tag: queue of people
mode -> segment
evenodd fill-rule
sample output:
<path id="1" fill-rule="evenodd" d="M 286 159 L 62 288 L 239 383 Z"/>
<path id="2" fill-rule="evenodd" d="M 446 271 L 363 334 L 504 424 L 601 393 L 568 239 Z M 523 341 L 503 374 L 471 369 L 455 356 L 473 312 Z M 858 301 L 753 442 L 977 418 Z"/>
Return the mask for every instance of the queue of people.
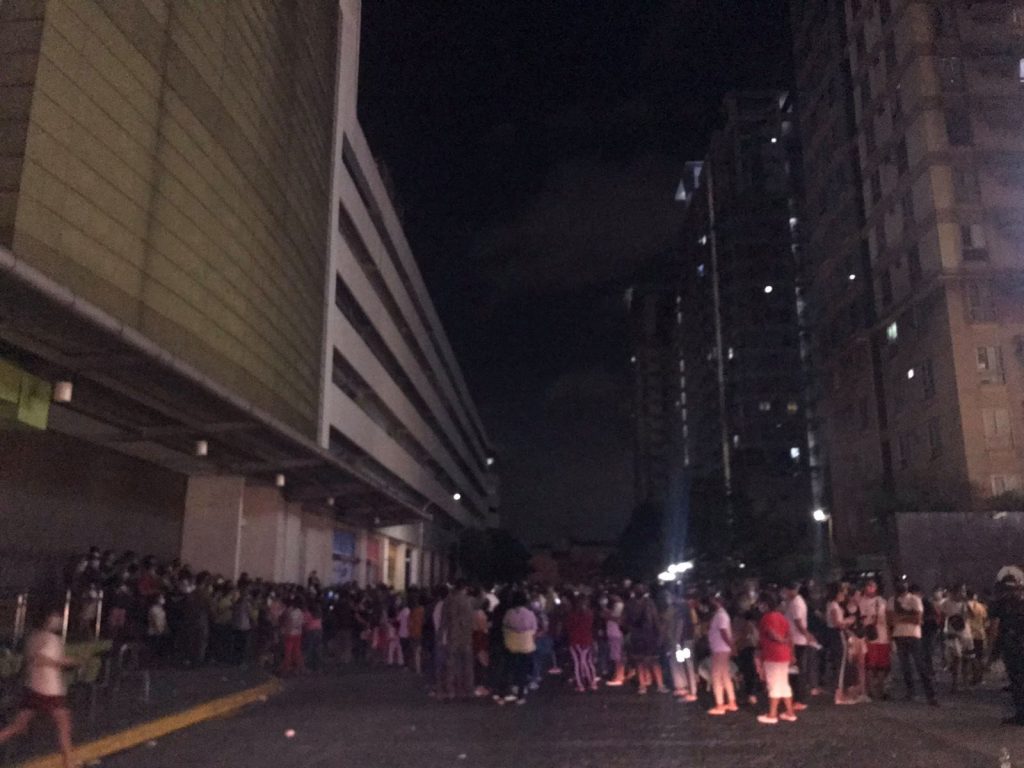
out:
<path id="1" fill-rule="evenodd" d="M 25 691 L 18 715 L 0 733 L 0 744 L 23 732 L 36 714 L 53 719 L 66 766 L 71 764 L 71 723 L 61 671 L 75 663 L 65 656 L 62 633 L 98 633 L 118 643 L 137 642 L 149 650 L 149 663 L 196 666 L 208 663 L 256 664 L 286 676 L 353 664 L 403 668 L 426 679 L 430 696 L 438 700 L 490 698 L 498 704 L 524 705 L 545 679 L 562 677 L 578 695 L 630 685 L 637 695 L 670 694 L 682 705 L 707 700 L 709 717 L 726 717 L 747 707 L 764 726 L 796 721 L 816 697 L 830 695 L 836 705 L 857 705 L 892 697 L 893 650 L 901 672 L 904 699 L 914 699 L 919 687 L 929 705 L 939 705 L 936 671 L 948 672 L 951 694 L 981 683 L 995 658 L 1004 660 L 1014 711 L 1005 723 L 1024 726 L 1024 579 L 1009 573 L 987 602 L 965 585 L 926 594 L 914 584 L 900 583 L 888 599 L 875 578 L 829 584 L 823 591 L 813 582 L 760 586 L 748 581 L 729 589 L 623 582 L 560 587 L 520 584 L 484 588 L 467 582 L 398 592 L 388 587 L 324 586 L 314 571 L 304 584 L 273 584 L 242 574 L 237 581 L 127 552 L 119 555 L 92 550 L 68 567 L 67 586 L 75 607 L 74 622 L 65 628 L 65 611 L 50 612 L 25 644 Z"/>

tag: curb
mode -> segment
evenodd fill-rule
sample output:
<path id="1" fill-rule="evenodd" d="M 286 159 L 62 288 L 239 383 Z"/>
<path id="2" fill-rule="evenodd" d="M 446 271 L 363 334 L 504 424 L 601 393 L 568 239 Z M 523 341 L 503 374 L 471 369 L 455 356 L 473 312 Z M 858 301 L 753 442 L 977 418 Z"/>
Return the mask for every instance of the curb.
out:
<path id="1" fill-rule="evenodd" d="M 101 738 L 75 746 L 74 761 L 85 764 L 151 741 L 210 719 L 230 714 L 246 706 L 279 692 L 282 686 L 280 680 L 272 680 L 264 684 L 206 702 L 180 712 L 137 725 Z M 19 763 L 15 768 L 62 768 L 61 754 L 54 753 Z"/>

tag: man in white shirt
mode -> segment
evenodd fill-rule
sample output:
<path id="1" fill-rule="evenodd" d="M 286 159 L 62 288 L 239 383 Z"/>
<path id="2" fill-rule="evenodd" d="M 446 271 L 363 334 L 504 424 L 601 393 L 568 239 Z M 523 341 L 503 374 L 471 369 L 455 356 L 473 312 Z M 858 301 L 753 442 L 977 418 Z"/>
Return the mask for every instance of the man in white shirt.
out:
<path id="1" fill-rule="evenodd" d="M 25 685 L 21 706 L 13 721 L 5 728 L 0 731 L 0 745 L 24 732 L 37 714 L 48 714 L 56 725 L 64 768 L 73 766 L 71 732 L 71 718 L 66 702 L 66 687 L 63 676 L 65 670 L 78 666 L 79 662 L 65 656 L 61 634 L 63 627 L 63 615 L 56 611 L 48 614 L 40 628 L 32 633 L 26 642 L 24 657 Z"/>
<path id="2" fill-rule="evenodd" d="M 795 660 L 798 671 L 792 681 L 794 709 L 802 710 L 807 708 L 807 679 L 811 661 L 811 647 L 818 644 L 809 631 L 807 626 L 808 612 L 806 602 L 799 592 L 801 584 L 793 582 L 784 589 L 785 604 L 784 613 L 790 625 L 790 632 L 793 639 Z"/>
<path id="3" fill-rule="evenodd" d="M 738 710 L 732 677 L 730 660 L 733 652 L 734 644 L 731 631 L 731 620 L 724 606 L 724 600 L 721 594 L 716 594 L 710 599 L 715 612 L 709 625 L 708 636 L 711 653 L 711 682 L 716 706 L 709 710 L 708 714 L 718 716 Z"/>
<path id="4" fill-rule="evenodd" d="M 925 691 L 929 704 L 937 705 L 931 673 L 924 656 L 921 637 L 924 611 L 923 601 L 919 595 L 920 590 L 916 586 L 908 587 L 901 583 L 897 588 L 897 594 L 892 603 L 894 625 L 892 634 L 898 654 L 906 688 L 906 700 L 912 700 L 914 693 L 913 665 Z"/>

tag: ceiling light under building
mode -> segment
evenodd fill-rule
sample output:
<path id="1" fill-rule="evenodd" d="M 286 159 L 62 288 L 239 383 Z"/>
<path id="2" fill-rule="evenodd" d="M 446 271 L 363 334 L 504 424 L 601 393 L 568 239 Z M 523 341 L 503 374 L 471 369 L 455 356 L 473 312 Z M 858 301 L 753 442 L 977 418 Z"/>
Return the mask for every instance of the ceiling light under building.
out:
<path id="1" fill-rule="evenodd" d="M 73 383 L 69 381 L 57 381 L 54 386 L 52 398 L 54 402 L 63 403 L 67 403 L 71 402 L 73 394 Z"/>
<path id="2" fill-rule="evenodd" d="M 766 294 L 770 294 L 772 293 L 774 289 L 772 285 L 766 285 L 764 288 L 764 293 Z"/>
<path id="3" fill-rule="evenodd" d="M 913 379 L 915 376 L 915 369 L 913 368 L 909 368 L 906 375 L 908 380 Z"/>
<path id="4" fill-rule="evenodd" d="M 494 457 L 487 457 L 486 460 L 486 466 L 489 467 L 493 466 L 495 464 L 495 460 Z"/>
<path id="5" fill-rule="evenodd" d="M 455 492 L 452 496 L 453 500 L 457 502 L 461 501 L 463 495 L 459 492 Z"/>
<path id="6" fill-rule="evenodd" d="M 327 498 L 327 505 L 333 507 L 335 504 L 336 499 L 332 496 L 331 496 Z"/>
<path id="7" fill-rule="evenodd" d="M 858 278 L 857 277 L 855 273 L 851 273 L 852 274 L 849 274 L 848 278 L 850 281 L 854 281 Z"/>
<path id="8" fill-rule="evenodd" d="M 204 457 L 208 455 L 208 442 L 205 440 L 197 440 L 194 446 L 194 455 L 198 457 Z"/>
<path id="9" fill-rule="evenodd" d="M 828 520 L 828 516 L 824 509 L 818 509 L 813 510 L 812 517 L 815 522 L 822 523 L 826 522 Z"/>
<path id="10" fill-rule="evenodd" d="M 284 474 L 278 473 L 275 477 L 275 486 L 279 488 L 283 488 L 286 483 L 286 479 Z"/>

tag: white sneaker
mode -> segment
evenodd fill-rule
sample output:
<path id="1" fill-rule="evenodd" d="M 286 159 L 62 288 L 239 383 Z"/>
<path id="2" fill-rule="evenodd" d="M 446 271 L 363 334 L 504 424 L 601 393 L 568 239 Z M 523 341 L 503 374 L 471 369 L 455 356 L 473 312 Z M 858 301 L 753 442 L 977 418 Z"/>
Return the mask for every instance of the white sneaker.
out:
<path id="1" fill-rule="evenodd" d="M 767 715 L 760 715 L 757 717 L 757 721 L 762 724 L 773 725 L 778 724 L 779 720 L 777 717 L 771 717 Z"/>

